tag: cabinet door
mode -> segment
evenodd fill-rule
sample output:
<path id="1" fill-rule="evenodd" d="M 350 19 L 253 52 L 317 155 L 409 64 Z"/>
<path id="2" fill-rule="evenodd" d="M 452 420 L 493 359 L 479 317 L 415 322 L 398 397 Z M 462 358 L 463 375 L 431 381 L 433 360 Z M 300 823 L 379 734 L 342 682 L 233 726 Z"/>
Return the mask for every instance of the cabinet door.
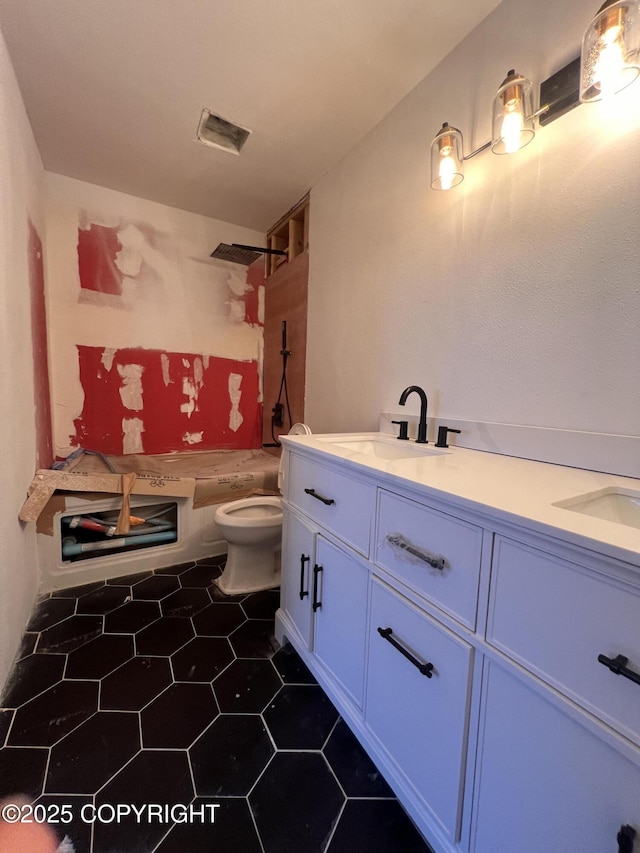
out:
<path id="1" fill-rule="evenodd" d="M 366 708 L 365 717 L 367 724 L 417 792 L 425 806 L 452 842 L 458 840 L 469 705 L 472 647 L 446 628 L 385 585 L 375 580 L 372 589 Z M 418 665 L 426 666 L 423 672 Z"/>
<path id="2" fill-rule="evenodd" d="M 483 712 L 480 740 L 480 763 L 474 815 L 475 853 L 546 853 L 550 851 L 578 851 L 582 853 L 618 853 L 616 836 L 622 825 L 630 825 L 640 831 L 640 753 L 631 746 L 619 752 L 540 693 L 492 662 L 484 681 Z"/>
<path id="3" fill-rule="evenodd" d="M 285 510 L 283 520 L 282 566 L 281 575 L 281 605 L 298 631 L 305 648 L 312 649 L 311 621 L 312 612 L 311 601 L 312 570 L 315 562 L 315 532 L 311 527 L 289 511 Z"/>
<path id="4" fill-rule="evenodd" d="M 363 697 L 368 571 L 364 565 L 320 536 L 317 539 L 315 574 L 312 604 L 315 608 L 315 625 L 314 650 L 317 657 L 324 663 L 357 705 L 361 706 Z"/>

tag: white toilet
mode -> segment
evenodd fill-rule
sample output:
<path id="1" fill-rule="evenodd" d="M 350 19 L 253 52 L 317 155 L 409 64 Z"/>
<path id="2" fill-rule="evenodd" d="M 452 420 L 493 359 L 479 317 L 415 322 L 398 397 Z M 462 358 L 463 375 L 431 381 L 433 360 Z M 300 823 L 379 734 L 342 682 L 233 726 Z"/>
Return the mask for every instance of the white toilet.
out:
<path id="1" fill-rule="evenodd" d="M 216 584 L 223 593 L 229 595 L 243 594 L 277 587 L 280 583 L 280 557 L 278 549 L 282 533 L 282 506 L 280 497 L 257 496 L 233 501 L 222 504 L 215 510 L 214 519 L 228 544 L 228 552 L 226 565 Z M 289 435 L 311 434 L 309 427 L 304 424 L 296 424 L 289 431 Z M 278 476 L 278 487 L 281 491 L 282 458 Z"/>

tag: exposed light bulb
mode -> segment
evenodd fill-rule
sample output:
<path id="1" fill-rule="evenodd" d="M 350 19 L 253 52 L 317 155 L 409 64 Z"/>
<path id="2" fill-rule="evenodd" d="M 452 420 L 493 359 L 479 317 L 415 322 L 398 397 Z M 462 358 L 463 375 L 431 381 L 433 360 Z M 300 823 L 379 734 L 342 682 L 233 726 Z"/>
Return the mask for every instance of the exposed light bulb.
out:
<path id="1" fill-rule="evenodd" d="M 456 171 L 456 166 L 452 157 L 451 156 L 451 148 L 448 147 L 441 150 L 442 157 L 440 161 L 439 170 L 440 185 L 442 190 L 447 190 L 451 189 Z"/>
<path id="2" fill-rule="evenodd" d="M 497 154 L 513 154 L 528 144 L 535 136 L 533 112 L 533 86 L 531 82 L 511 69 L 495 96 L 493 107 L 492 140 L 492 151 Z"/>
<path id="3" fill-rule="evenodd" d="M 581 56 L 580 102 L 591 102 L 601 100 L 613 95 L 630 85 L 640 74 L 640 4 L 635 0 L 605 0 L 598 12 L 589 25 L 583 37 Z"/>
<path id="4" fill-rule="evenodd" d="M 594 68 L 594 82 L 599 88 L 603 98 L 613 95 L 620 89 L 624 87 L 623 72 L 625 61 L 623 46 L 620 39 L 622 28 L 619 24 L 608 28 L 601 36 L 599 55 Z"/>
<path id="5" fill-rule="evenodd" d="M 462 136 L 459 130 L 445 122 L 431 144 L 431 188 L 438 190 L 449 190 L 459 185 L 463 179 L 463 159 L 462 155 L 463 143 Z"/>
<path id="6" fill-rule="evenodd" d="M 523 119 L 521 111 L 515 107 L 510 110 L 507 107 L 502 124 L 501 133 L 501 137 L 504 143 L 506 153 L 515 153 L 521 146 L 521 134 L 523 127 Z"/>

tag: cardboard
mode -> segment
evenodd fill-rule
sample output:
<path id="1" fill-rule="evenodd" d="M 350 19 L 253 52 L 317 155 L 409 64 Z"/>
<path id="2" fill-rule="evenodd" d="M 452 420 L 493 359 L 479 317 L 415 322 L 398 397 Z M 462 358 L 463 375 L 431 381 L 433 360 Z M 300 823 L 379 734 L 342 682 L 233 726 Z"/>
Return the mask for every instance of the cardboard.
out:
<path id="1" fill-rule="evenodd" d="M 100 499 L 105 494 L 124 496 L 118 523 L 118 533 L 128 533 L 130 521 L 130 495 L 149 495 L 168 499 L 178 497 L 193 498 L 193 509 L 255 495 L 278 495 L 278 457 L 260 450 L 228 451 L 197 451 L 180 454 L 111 456 L 108 464 L 99 456 L 85 454 L 72 461 L 66 470 L 38 470 L 29 487 L 27 498 L 18 516 L 23 522 L 36 521 L 38 532 L 53 536 L 53 524 L 55 513 L 66 510 L 66 497 L 78 492 L 92 499 Z M 109 465 L 119 473 L 112 473 Z"/>
<path id="2" fill-rule="evenodd" d="M 121 474 L 104 473 L 72 472 L 49 470 L 38 470 L 28 489 L 28 496 L 19 513 L 19 519 L 26 522 L 38 520 L 56 491 L 87 492 L 100 492 L 115 495 L 127 495 L 127 502 L 129 494 L 169 497 L 193 497 L 195 489 L 195 480 L 191 478 L 177 478 L 150 476 L 129 475 L 124 482 Z M 53 513 L 49 510 L 47 514 L 53 518 Z M 128 521 L 128 509 L 125 516 Z"/>

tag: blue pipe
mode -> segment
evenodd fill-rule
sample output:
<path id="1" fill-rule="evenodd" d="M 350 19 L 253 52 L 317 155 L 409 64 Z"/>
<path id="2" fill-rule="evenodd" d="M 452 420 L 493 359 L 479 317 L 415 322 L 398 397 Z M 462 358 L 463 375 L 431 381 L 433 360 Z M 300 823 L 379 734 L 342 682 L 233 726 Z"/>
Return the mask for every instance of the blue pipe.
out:
<path id="1" fill-rule="evenodd" d="M 104 550 L 113 550 L 126 547 L 131 545 L 156 544 L 163 542 L 173 542 L 177 541 L 177 532 L 175 530 L 150 533 L 143 535 L 127 536 L 116 539 L 110 539 L 98 542 L 78 543 L 74 541 L 70 541 L 71 537 L 63 539 L 62 546 L 62 553 L 63 557 L 68 557 L 77 556 L 85 552 L 90 552 Z"/>

